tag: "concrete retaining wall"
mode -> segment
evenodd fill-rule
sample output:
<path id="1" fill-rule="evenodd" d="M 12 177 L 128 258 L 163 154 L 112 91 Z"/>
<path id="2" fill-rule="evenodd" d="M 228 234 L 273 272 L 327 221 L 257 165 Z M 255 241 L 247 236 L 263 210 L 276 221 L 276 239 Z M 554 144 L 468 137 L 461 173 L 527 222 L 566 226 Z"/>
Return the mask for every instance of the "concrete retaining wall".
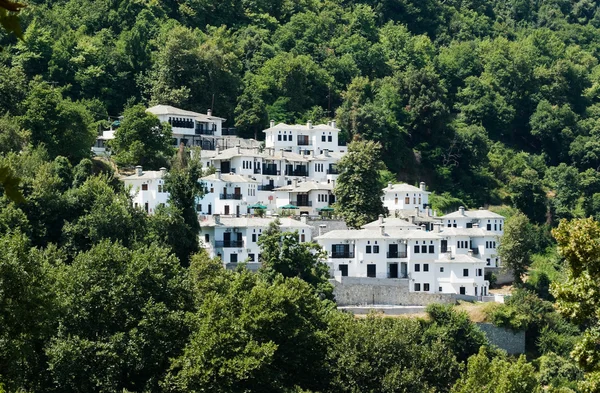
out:
<path id="1" fill-rule="evenodd" d="M 389 305 L 412 306 L 425 306 L 432 303 L 454 304 L 456 301 L 456 295 L 450 294 L 438 294 L 409 292 L 409 281 L 401 279 L 354 278 L 348 277 L 342 277 L 340 281 L 334 280 L 330 280 L 334 287 L 334 294 L 336 302 L 339 306 L 370 305 Z"/>
<path id="2" fill-rule="evenodd" d="M 511 330 L 493 325 L 488 323 L 477 323 L 478 327 L 484 332 L 490 343 L 506 351 L 507 353 L 512 355 L 525 353 L 525 332 L 523 331 L 515 333 Z"/>

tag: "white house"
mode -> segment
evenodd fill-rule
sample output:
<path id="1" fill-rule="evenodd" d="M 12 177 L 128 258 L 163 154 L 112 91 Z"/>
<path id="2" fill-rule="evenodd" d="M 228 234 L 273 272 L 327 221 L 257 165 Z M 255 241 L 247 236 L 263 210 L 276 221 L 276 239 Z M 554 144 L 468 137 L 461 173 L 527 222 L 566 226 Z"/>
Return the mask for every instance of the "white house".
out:
<path id="1" fill-rule="evenodd" d="M 493 231 L 499 235 L 503 235 L 504 217 L 498 214 L 482 208 L 475 210 L 465 210 L 465 208 L 461 206 L 458 211 L 445 215 L 441 217 L 443 226 L 449 228 L 473 228 L 477 227 L 489 231 Z"/>
<path id="2" fill-rule="evenodd" d="M 281 209 L 288 205 L 292 205 L 298 207 L 292 211 L 301 214 L 316 215 L 324 209 L 331 209 L 331 205 L 336 201 L 333 192 L 333 185 L 329 183 L 321 183 L 313 181 L 308 181 L 300 182 L 295 178 L 291 184 L 281 187 L 275 189 L 277 209 Z"/>
<path id="3" fill-rule="evenodd" d="M 166 122 L 170 124 L 172 128 L 173 145 L 178 146 L 181 142 L 186 146 L 203 146 L 204 137 L 219 137 L 223 136 L 223 129 L 222 124 L 226 119 L 218 117 L 212 115 L 212 111 L 209 109 L 206 114 L 189 111 L 166 105 L 157 105 L 147 109 L 146 112 L 151 113 L 158 117 L 161 122 Z"/>
<path id="4" fill-rule="evenodd" d="M 214 215 L 202 223 L 200 237 L 210 256 L 219 256 L 227 267 L 235 267 L 237 263 L 247 261 L 249 270 L 256 270 L 260 265 L 260 248 L 258 244 L 258 240 L 263 232 L 275 218 L 243 217 L 222 217 L 218 215 Z M 308 224 L 289 218 L 279 218 L 281 230 L 285 232 L 298 232 L 300 242 L 311 242 L 311 228 Z"/>
<path id="5" fill-rule="evenodd" d="M 420 187 L 417 187 L 404 183 L 395 184 L 389 183 L 387 187 L 383 189 L 384 195 L 382 199 L 384 205 L 389 211 L 392 216 L 395 211 L 404 211 L 402 210 L 413 212 L 417 207 L 421 213 L 427 212 L 429 207 L 429 196 L 430 192 L 426 191 L 426 186 L 424 182 L 420 182 Z"/>
<path id="6" fill-rule="evenodd" d="M 283 123 L 276 124 L 272 120 L 269 128 L 263 131 L 265 134 L 265 146 L 269 148 L 282 149 L 300 154 L 308 155 L 315 151 L 315 155 L 323 154 L 324 149 L 332 152 L 346 152 L 346 146 L 339 146 L 339 129 L 336 127 L 335 120 L 326 125 L 325 124 L 313 125 L 310 121 L 303 125 L 298 124 L 294 125 L 290 125 Z"/>
<path id="7" fill-rule="evenodd" d="M 205 195 L 197 201 L 196 209 L 199 214 L 204 215 L 222 214 L 223 215 L 237 215 L 250 213 L 248 206 L 257 202 L 258 182 L 250 177 L 236 174 L 222 174 L 218 169 L 215 174 L 203 177 L 199 180 L 204 184 L 205 190 Z"/>
<path id="8" fill-rule="evenodd" d="M 123 178 L 126 187 L 131 187 L 130 192 L 133 198 L 134 206 L 143 208 L 148 213 L 153 213 L 158 206 L 166 204 L 170 194 L 164 189 L 164 177 L 166 173 L 166 168 L 162 168 L 158 171 L 143 171 L 142 166 L 136 166 L 135 174 Z"/>
<path id="9" fill-rule="evenodd" d="M 414 292 L 439 293 L 452 293 L 476 296 L 487 295 L 489 284 L 484 278 L 485 261 L 473 256 L 471 251 L 456 253 L 456 248 L 448 247 L 448 237 L 442 232 L 421 230 L 417 227 L 403 224 L 399 221 L 391 222 L 389 227 L 381 216 L 378 221 L 368 224 L 362 230 L 335 230 L 314 238 L 328 253 L 328 263 L 333 274 L 342 276 L 399 279 L 409 280 L 409 291 Z"/>

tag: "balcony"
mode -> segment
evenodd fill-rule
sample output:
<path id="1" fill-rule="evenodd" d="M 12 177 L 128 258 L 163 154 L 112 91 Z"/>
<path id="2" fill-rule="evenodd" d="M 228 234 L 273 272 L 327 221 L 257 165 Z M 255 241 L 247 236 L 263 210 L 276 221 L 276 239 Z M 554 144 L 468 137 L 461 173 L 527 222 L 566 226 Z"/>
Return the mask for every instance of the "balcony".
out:
<path id="1" fill-rule="evenodd" d="M 286 176 L 296 176 L 307 177 L 308 175 L 308 170 L 305 168 L 298 168 L 296 169 L 290 170 L 286 170 Z"/>
<path id="2" fill-rule="evenodd" d="M 312 201 L 304 200 L 299 200 L 297 201 L 290 201 L 290 204 L 300 207 L 312 207 Z"/>
<path id="3" fill-rule="evenodd" d="M 309 140 L 303 140 L 299 139 L 297 143 L 299 147 L 300 146 L 312 146 L 312 142 Z"/>
<path id="4" fill-rule="evenodd" d="M 215 248 L 244 248 L 244 243 L 245 242 L 241 241 L 229 240 L 231 241 L 215 241 Z"/>
<path id="5" fill-rule="evenodd" d="M 387 258 L 391 259 L 398 258 L 407 258 L 407 252 L 405 251 L 399 251 L 395 252 L 387 252 Z"/>
<path id="6" fill-rule="evenodd" d="M 334 168 L 330 168 L 328 169 L 327 170 L 327 174 L 334 175 L 340 174 L 339 173 L 338 169 Z"/>
<path id="7" fill-rule="evenodd" d="M 330 258 L 335 259 L 350 258 L 354 258 L 354 252 L 350 251 L 346 252 L 333 252 L 330 254 Z"/>
<path id="8" fill-rule="evenodd" d="M 259 185 L 257 189 L 259 190 L 257 191 L 273 191 L 275 187 L 275 185 L 267 184 L 269 185 Z"/>
<path id="9" fill-rule="evenodd" d="M 241 200 L 242 198 L 242 194 L 220 194 L 220 199 L 223 200 Z"/>
<path id="10" fill-rule="evenodd" d="M 195 134 L 198 135 L 214 135 L 215 131 L 216 130 L 204 128 L 196 128 L 195 130 Z"/>
<path id="11" fill-rule="evenodd" d="M 262 172 L 263 175 L 268 175 L 279 176 L 281 172 L 278 170 L 273 168 L 269 168 L 263 167 Z"/>

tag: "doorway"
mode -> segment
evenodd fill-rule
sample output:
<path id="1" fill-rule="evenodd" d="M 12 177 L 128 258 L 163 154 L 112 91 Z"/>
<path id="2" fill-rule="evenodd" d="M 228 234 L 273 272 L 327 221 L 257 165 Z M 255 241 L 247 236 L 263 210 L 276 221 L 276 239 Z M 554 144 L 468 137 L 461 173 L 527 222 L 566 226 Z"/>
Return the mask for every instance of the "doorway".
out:
<path id="1" fill-rule="evenodd" d="M 346 264 L 340 264 L 339 267 L 339 271 L 341 272 L 341 276 L 345 276 L 344 277 L 348 276 L 348 265 Z"/>
<path id="2" fill-rule="evenodd" d="M 367 277 L 375 278 L 376 276 L 376 265 L 374 264 L 368 264 L 367 267 Z"/>
<path id="3" fill-rule="evenodd" d="M 389 264 L 389 278 L 398 278 L 398 263 L 391 263 L 393 264 Z"/>

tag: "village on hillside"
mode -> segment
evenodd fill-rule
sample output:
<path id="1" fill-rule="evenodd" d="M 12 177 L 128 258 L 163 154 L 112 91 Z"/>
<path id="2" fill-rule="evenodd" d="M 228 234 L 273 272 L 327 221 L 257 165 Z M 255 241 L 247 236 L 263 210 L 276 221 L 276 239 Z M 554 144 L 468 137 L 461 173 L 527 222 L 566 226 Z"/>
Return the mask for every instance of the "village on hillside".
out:
<path id="1" fill-rule="evenodd" d="M 334 120 L 327 124 L 276 124 L 272 120 L 265 132 L 264 144 L 255 140 L 236 137 L 233 131 L 222 126 L 225 119 L 213 115 L 210 110 L 203 114 L 159 104 L 146 110 L 171 126 L 173 146 L 200 147 L 200 161 L 212 173 L 199 179 L 206 193 L 196 201 L 196 210 L 201 226 L 199 237 L 202 245 L 212 257 L 219 257 L 229 270 L 243 264 L 253 272 L 261 266 L 261 250 L 257 241 L 269 224 L 277 220 L 282 231 L 298 232 L 300 242 L 316 242 L 327 252 L 326 261 L 340 306 L 371 304 L 406 305 L 424 305 L 434 302 L 450 302 L 459 299 L 493 301 L 498 298 L 490 293 L 489 276 L 502 276 L 497 249 L 503 233 L 504 217 L 486 209 L 468 210 L 461 206 L 457 211 L 441 216 L 431 208 L 426 184 L 422 181 L 418 187 L 403 183 L 390 184 L 382 190 L 382 202 L 388 213 L 358 229 L 350 229 L 334 214 L 335 186 L 338 175 L 336 164 L 347 152 L 347 147 L 339 142 L 339 131 Z M 166 167 L 154 172 L 137 165 L 133 174 L 121 178 L 130 189 L 134 204 L 151 214 L 159 207 L 168 203 L 169 195 L 164 185 Z M 99 156 L 111 155 L 107 144 L 118 131 L 118 123 L 98 136 L 93 152 Z"/>

